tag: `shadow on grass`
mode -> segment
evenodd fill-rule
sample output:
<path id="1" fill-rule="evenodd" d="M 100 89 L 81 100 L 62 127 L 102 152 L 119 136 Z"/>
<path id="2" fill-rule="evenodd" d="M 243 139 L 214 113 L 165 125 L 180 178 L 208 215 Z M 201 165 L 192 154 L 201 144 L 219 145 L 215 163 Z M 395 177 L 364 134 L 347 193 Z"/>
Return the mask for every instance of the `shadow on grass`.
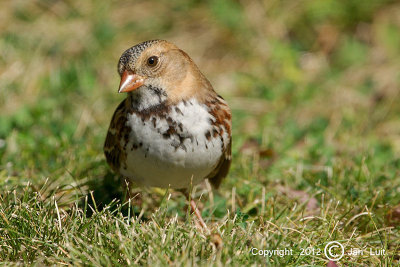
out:
<path id="1" fill-rule="evenodd" d="M 138 217 L 141 210 L 141 199 L 139 193 L 133 193 L 132 187 L 130 191 L 124 180 L 120 177 L 116 175 L 109 170 L 103 176 L 96 179 L 91 179 L 87 184 L 89 193 L 86 201 L 86 198 L 82 199 L 81 204 L 83 206 L 87 205 L 86 214 L 88 216 L 92 216 L 96 212 L 101 212 L 105 208 L 111 208 L 111 212 L 117 209 L 125 216 L 128 216 L 128 214 Z M 131 199 L 131 205 L 128 204 L 129 199 Z M 143 216 L 140 220 L 147 220 Z M 130 214 L 129 209 L 131 209 Z"/>

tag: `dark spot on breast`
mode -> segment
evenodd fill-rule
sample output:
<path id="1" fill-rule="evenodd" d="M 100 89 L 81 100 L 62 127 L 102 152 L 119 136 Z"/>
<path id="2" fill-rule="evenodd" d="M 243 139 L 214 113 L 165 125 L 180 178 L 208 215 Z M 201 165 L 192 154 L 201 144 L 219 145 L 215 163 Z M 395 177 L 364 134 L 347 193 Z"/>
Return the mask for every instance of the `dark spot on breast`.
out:
<path id="1" fill-rule="evenodd" d="M 182 123 L 179 123 L 178 126 L 181 132 L 183 131 L 183 127 Z"/>
<path id="2" fill-rule="evenodd" d="M 205 133 L 205 137 L 206 137 L 209 142 L 211 138 L 211 134 L 210 131 L 208 131 Z"/>
<path id="3" fill-rule="evenodd" d="M 183 149 L 186 153 L 187 151 L 187 149 L 185 145 L 181 143 L 181 145 L 179 147 Z"/>
<path id="4" fill-rule="evenodd" d="M 163 137 L 166 139 L 168 139 L 171 135 L 176 134 L 176 130 L 173 126 L 169 126 L 169 128 L 163 133 Z"/>
<path id="5" fill-rule="evenodd" d="M 175 139 L 176 140 L 172 140 L 171 145 L 172 146 L 175 148 L 175 151 L 179 148 L 183 149 L 186 153 L 187 151 L 187 149 L 185 145 L 184 144 L 184 140 L 187 139 L 183 137 L 178 135 L 179 139 L 179 141 Z"/>
<path id="6" fill-rule="evenodd" d="M 180 114 L 183 115 L 184 115 L 181 110 L 177 107 L 175 107 L 175 111 Z"/>
<path id="7" fill-rule="evenodd" d="M 212 134 L 215 139 L 218 135 L 218 132 L 214 127 L 213 132 Z"/>
<path id="8" fill-rule="evenodd" d="M 153 116 L 152 121 L 154 128 L 156 128 L 156 118 L 154 117 Z"/>
<path id="9" fill-rule="evenodd" d="M 138 110 L 136 106 L 130 106 L 128 112 L 132 114 L 134 113 L 138 115 L 141 118 L 142 122 L 148 120 L 153 116 L 161 119 L 166 118 L 168 113 L 170 112 L 171 106 L 166 104 L 167 103 L 163 102 L 161 103 L 142 110 Z"/>
<path id="10" fill-rule="evenodd" d="M 133 143 L 131 150 L 135 149 L 135 151 L 138 147 L 139 146 L 135 143 Z"/>
<path id="11" fill-rule="evenodd" d="M 175 126 L 174 128 L 174 124 L 173 126 L 169 126 L 168 130 L 167 131 L 171 134 L 176 134 L 177 132 Z"/>

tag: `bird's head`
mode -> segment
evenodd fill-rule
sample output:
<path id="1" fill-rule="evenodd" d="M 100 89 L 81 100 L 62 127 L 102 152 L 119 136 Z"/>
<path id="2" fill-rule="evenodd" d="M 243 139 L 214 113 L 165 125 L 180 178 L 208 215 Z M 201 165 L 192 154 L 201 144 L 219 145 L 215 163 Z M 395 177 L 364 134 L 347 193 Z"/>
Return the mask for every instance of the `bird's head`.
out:
<path id="1" fill-rule="evenodd" d="M 173 44 L 163 40 L 151 40 L 135 45 L 124 52 L 120 58 L 118 65 L 118 71 L 121 77 L 119 89 L 119 93 L 146 90 L 152 90 L 156 88 L 163 91 L 169 101 L 174 102 L 196 96 L 200 97 L 213 90 L 209 82 L 199 70 L 190 57 L 183 51 Z"/>

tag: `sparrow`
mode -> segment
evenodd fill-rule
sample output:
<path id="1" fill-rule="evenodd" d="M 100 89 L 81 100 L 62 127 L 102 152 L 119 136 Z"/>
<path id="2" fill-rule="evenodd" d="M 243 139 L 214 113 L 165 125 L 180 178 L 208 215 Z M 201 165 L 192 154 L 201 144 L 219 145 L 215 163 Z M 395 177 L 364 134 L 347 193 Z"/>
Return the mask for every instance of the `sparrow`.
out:
<path id="1" fill-rule="evenodd" d="M 127 97 L 118 106 L 111 120 L 104 146 L 104 152 L 108 164 L 114 172 L 140 186 L 145 186 L 177 189 L 187 193 L 189 188 L 207 179 L 214 188 L 218 188 L 223 178 L 227 176 L 231 162 L 231 111 L 226 101 L 215 92 L 211 84 L 188 55 L 174 44 L 164 40 L 149 40 L 136 45 L 126 50 L 119 59 L 118 66 L 118 72 L 121 78 L 118 93 L 127 93 Z M 191 202 L 191 206 L 198 216 L 196 207 Z"/>

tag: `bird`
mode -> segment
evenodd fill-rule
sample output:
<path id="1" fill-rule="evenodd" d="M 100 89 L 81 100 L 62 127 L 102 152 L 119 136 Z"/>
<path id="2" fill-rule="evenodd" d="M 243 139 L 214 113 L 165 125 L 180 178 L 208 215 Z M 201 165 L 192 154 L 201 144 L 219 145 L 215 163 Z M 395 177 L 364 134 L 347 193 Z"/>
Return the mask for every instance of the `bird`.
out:
<path id="1" fill-rule="evenodd" d="M 232 139 L 231 133 L 232 127 L 232 114 L 227 102 L 221 96 L 216 93 L 208 79 L 202 73 L 189 55 L 174 44 L 165 40 L 149 40 L 133 46 L 122 53 L 118 63 L 118 72 L 121 78 L 118 92 L 127 94 L 126 98 L 117 107 L 112 117 L 104 145 L 104 150 L 106 161 L 113 171 L 128 181 L 132 181 L 139 186 L 143 186 L 175 189 L 181 191 L 189 200 L 189 189 L 207 178 L 213 187 L 217 189 L 228 174 L 232 159 L 231 153 Z M 195 203 L 192 198 L 190 202 L 191 208 L 198 218 L 202 226 L 207 228 Z"/>

